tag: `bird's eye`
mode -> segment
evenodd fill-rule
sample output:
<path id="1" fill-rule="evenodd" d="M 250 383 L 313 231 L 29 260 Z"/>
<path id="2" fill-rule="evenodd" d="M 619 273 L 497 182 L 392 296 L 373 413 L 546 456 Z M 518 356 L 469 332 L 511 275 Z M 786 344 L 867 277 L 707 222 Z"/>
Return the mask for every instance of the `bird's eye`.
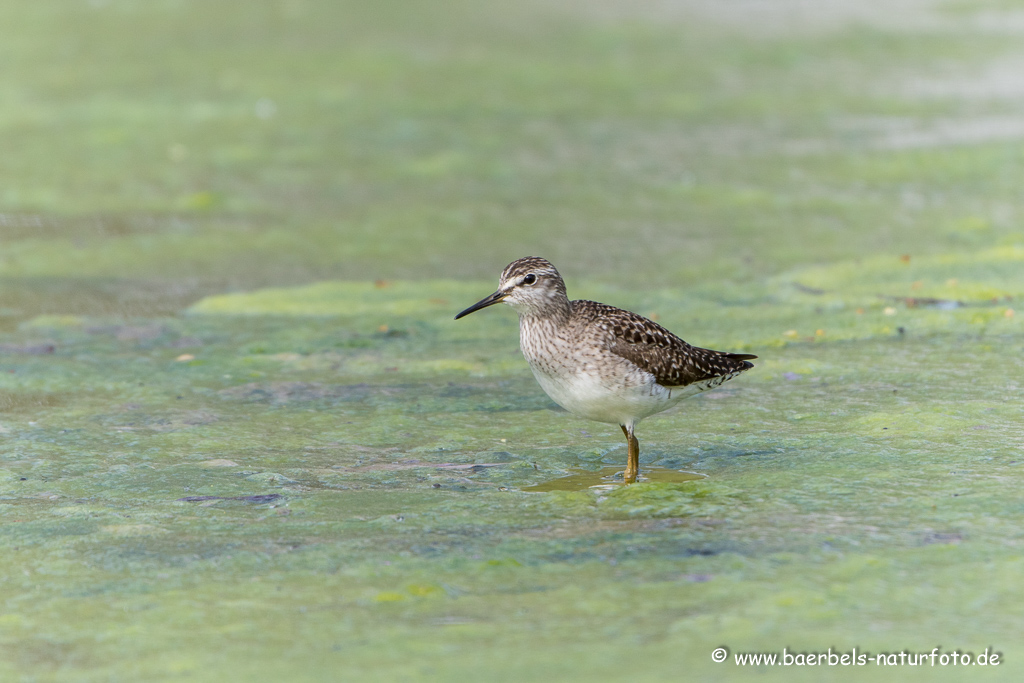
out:
<path id="1" fill-rule="evenodd" d="M 537 279 L 536 274 L 530 273 L 524 277 L 522 283 L 526 285 L 532 285 L 536 283 Z"/>

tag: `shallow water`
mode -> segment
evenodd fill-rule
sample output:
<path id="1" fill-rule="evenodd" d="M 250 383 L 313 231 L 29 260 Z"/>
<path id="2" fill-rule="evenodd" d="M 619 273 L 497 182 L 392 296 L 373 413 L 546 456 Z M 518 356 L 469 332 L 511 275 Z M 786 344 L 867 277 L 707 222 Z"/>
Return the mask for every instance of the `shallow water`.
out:
<path id="1" fill-rule="evenodd" d="M 339 307 L 359 307 L 362 285 L 335 284 L 204 300 L 183 317 L 123 320 L 61 316 L 34 317 L 4 339 L 10 350 L 52 343 L 52 354 L 5 353 L 0 374 L 8 409 L 1 422 L 3 528 L 11 641 L 8 671 L 58 671 L 65 661 L 93 676 L 117 676 L 128 660 L 149 678 L 180 670 L 211 678 L 239 667 L 257 679 L 296 672 L 315 680 L 339 668 L 361 678 L 383 669 L 397 679 L 406 666 L 393 653 L 416 651 L 417 677 L 446 679 L 500 669 L 522 679 L 543 675 L 613 679 L 632 671 L 620 648 L 645 659 L 645 670 L 667 672 L 684 659 L 712 677 L 711 649 L 725 642 L 733 651 L 772 649 L 783 639 L 793 648 L 996 647 L 1010 658 L 1018 624 L 1019 543 L 1024 514 L 1016 492 L 1024 446 L 1017 401 L 1024 348 L 1016 317 L 977 322 L 968 314 L 900 308 L 901 335 L 847 308 L 816 309 L 816 296 L 781 289 L 768 309 L 759 299 L 726 307 L 681 291 L 623 292 L 612 302 L 642 308 L 670 299 L 678 304 L 666 323 L 683 331 L 686 319 L 715 320 L 695 343 L 758 351 L 757 368 L 731 383 L 639 425 L 644 482 L 614 485 L 626 457 L 620 431 L 556 411 L 536 385 L 516 348 L 515 316 L 502 308 L 456 323 L 449 317 L 478 284 L 393 283 L 391 304 L 378 315 L 287 315 L 287 304 L 328 290 Z M 847 331 L 845 339 L 804 341 L 780 334 L 795 320 Z M 407 313 L 403 291 L 444 294 L 452 303 Z M 532 644 L 529 658 L 499 644 L 509 638 Z M 565 651 L 580 659 L 571 668 L 561 664 Z M 129 626 L 151 636 L 116 635 Z"/>
<path id="2" fill-rule="evenodd" d="M 579 470 L 570 470 L 571 474 L 527 487 L 523 487 L 522 491 L 533 492 L 560 491 L 576 491 L 588 489 L 611 490 L 623 485 L 623 468 L 614 467 L 603 467 L 595 471 Z M 641 470 L 637 483 L 678 483 L 703 479 L 707 476 L 690 472 L 653 467 L 646 467 Z"/>

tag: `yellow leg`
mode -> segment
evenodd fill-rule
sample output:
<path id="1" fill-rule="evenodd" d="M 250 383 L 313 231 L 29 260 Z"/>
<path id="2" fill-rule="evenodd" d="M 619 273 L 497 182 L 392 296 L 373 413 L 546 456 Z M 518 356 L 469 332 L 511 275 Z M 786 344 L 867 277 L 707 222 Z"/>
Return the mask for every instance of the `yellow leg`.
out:
<path id="1" fill-rule="evenodd" d="M 628 449 L 628 460 L 626 469 L 624 473 L 624 483 L 629 484 L 635 483 L 639 474 L 639 445 L 638 441 L 630 429 L 623 425 L 619 425 L 627 439 Z"/>

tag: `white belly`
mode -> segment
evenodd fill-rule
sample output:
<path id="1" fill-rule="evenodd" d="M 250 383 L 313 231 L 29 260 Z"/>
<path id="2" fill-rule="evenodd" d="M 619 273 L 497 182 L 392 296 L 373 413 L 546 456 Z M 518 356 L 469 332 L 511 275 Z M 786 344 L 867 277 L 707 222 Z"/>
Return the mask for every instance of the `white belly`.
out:
<path id="1" fill-rule="evenodd" d="M 612 381 L 604 381 L 595 374 L 583 371 L 565 375 L 545 372 L 543 368 L 530 364 L 538 382 L 551 399 L 571 413 L 595 421 L 618 424 L 634 424 L 643 418 L 670 408 L 686 397 L 698 392 L 699 388 L 668 389 L 651 381 L 647 382 Z"/>

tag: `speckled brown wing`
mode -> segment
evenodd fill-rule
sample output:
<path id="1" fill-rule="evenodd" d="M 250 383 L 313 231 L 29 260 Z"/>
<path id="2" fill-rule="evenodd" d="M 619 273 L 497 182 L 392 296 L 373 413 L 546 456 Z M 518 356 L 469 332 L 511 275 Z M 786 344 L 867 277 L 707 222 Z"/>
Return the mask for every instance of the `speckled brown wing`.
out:
<path id="1" fill-rule="evenodd" d="M 692 346 L 658 324 L 637 314 L 600 303 L 582 300 L 572 302 L 575 314 L 600 322 L 609 334 L 608 347 L 610 351 L 652 374 L 658 384 L 668 387 L 680 387 L 717 378 L 727 379 L 754 366 L 747 360 L 758 357 L 753 355 L 726 353 Z"/>

